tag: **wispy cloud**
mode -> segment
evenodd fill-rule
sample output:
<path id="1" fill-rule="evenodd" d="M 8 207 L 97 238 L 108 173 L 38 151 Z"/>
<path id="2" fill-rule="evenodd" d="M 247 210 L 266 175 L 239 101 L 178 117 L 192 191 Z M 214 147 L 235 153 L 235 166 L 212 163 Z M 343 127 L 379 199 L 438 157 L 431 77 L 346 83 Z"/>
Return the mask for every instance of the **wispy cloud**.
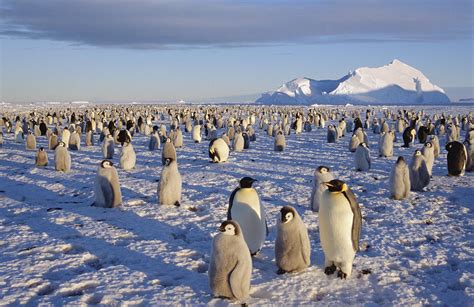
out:
<path id="1" fill-rule="evenodd" d="M 227 47 L 236 47 L 274 44 L 385 41 L 434 41 L 473 38 L 472 0 L 428 0 L 414 1 L 410 0 L 392 1 L 364 0 L 355 1 L 341 0 L 305 1 L 300 0 L 276 1 L 249 1 L 218 0 L 210 1 L 166 0 L 162 1 L 144 0 L 16 0 L 6 1 L 0 0 L 0 12 L 3 19 L 0 34 L 4 37 L 15 37 L 52 40 L 104 47 L 138 48 L 149 49 Z"/>

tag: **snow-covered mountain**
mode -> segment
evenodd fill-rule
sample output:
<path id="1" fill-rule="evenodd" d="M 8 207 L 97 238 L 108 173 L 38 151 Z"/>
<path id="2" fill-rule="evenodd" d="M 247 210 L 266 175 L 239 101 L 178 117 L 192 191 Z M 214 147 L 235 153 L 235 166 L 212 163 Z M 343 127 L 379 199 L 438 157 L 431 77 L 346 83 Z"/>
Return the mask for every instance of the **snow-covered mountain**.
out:
<path id="1" fill-rule="evenodd" d="M 275 91 L 265 93 L 255 102 L 265 104 L 302 104 L 325 103 L 355 103 L 388 104 L 449 103 L 450 101 L 443 89 L 431 83 L 427 77 L 420 71 L 396 59 L 389 64 L 375 68 L 361 67 L 337 80 L 315 80 L 307 78 L 298 78 L 285 83 Z"/>

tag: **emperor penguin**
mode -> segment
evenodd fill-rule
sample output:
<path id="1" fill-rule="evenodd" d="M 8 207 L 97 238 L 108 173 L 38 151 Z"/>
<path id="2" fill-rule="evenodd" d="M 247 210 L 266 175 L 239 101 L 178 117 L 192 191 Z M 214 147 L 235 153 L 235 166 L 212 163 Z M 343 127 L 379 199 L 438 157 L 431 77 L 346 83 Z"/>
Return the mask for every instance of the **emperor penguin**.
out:
<path id="1" fill-rule="evenodd" d="M 176 150 L 170 138 L 167 138 L 163 146 L 162 155 L 162 165 L 166 165 L 165 164 L 166 159 L 170 159 L 174 161 L 177 161 L 177 157 Z"/>
<path id="2" fill-rule="evenodd" d="M 439 156 L 440 150 L 439 140 L 437 136 L 435 135 L 431 135 L 428 137 L 428 141 L 433 145 L 434 155 L 434 157 L 437 158 Z"/>
<path id="3" fill-rule="evenodd" d="M 229 147 L 230 149 L 230 140 L 226 132 L 224 132 L 221 137 L 222 141 L 223 139 L 224 141 Z"/>
<path id="4" fill-rule="evenodd" d="M 330 168 L 326 166 L 319 166 L 314 172 L 312 192 L 311 193 L 311 207 L 312 211 L 316 212 L 320 211 L 319 210 L 322 198 L 323 192 L 327 190 L 327 186 L 323 183 L 333 180 L 334 176 L 330 170 Z"/>
<path id="5" fill-rule="evenodd" d="M 66 144 L 62 141 L 57 144 L 58 145 L 55 150 L 55 167 L 56 171 L 69 172 L 71 168 L 71 158 L 70 154 L 67 149 Z"/>
<path id="6" fill-rule="evenodd" d="M 229 205 L 227 216 L 228 220 L 235 220 L 240 224 L 244 238 L 252 255 L 256 255 L 262 247 L 268 232 L 264 207 L 261 205 L 259 197 L 256 190 L 251 186 L 256 180 L 250 177 L 244 177 L 239 181 L 239 186 L 230 194 Z"/>
<path id="7" fill-rule="evenodd" d="M 406 128 L 405 129 L 403 132 L 403 139 L 404 145 L 401 146 L 404 147 L 408 148 L 410 145 L 410 143 L 413 143 L 416 135 L 416 130 L 411 126 L 410 126 Z"/>
<path id="8" fill-rule="evenodd" d="M 355 196 L 349 187 L 341 180 L 334 179 L 329 182 L 325 183 L 328 188 L 323 194 L 322 200 L 319 212 L 319 224 L 320 240 L 325 257 L 325 274 L 330 275 L 338 270 L 337 276 L 343 280 L 351 276 L 353 261 L 356 253 L 359 249 L 359 243 L 362 224 L 362 217 L 361 210 Z"/>
<path id="9" fill-rule="evenodd" d="M 233 141 L 233 151 L 238 152 L 242 152 L 244 148 L 244 139 L 242 133 L 239 131 L 238 130 L 235 134 Z"/>
<path id="10" fill-rule="evenodd" d="M 355 135 L 359 138 L 359 142 L 361 143 L 365 142 L 368 147 L 368 137 L 363 128 L 359 127 L 354 131 L 354 135 Z"/>
<path id="11" fill-rule="evenodd" d="M 447 156 L 447 160 L 448 176 L 463 176 L 465 171 L 467 160 L 467 151 L 464 145 L 457 141 L 453 141 L 446 144 L 445 148 L 448 152 Z"/>
<path id="12" fill-rule="evenodd" d="M 466 149 L 467 154 L 467 158 L 465 171 L 468 172 L 473 172 L 474 170 L 474 145 L 471 141 L 470 138 L 469 140 L 465 140 L 464 143 L 463 143 Z"/>
<path id="13" fill-rule="evenodd" d="M 389 181 L 390 197 L 396 200 L 401 200 L 407 198 L 409 195 L 411 187 L 410 178 L 410 172 L 407 164 L 402 156 L 399 156 L 391 172 Z"/>
<path id="14" fill-rule="evenodd" d="M 278 132 L 274 140 L 274 151 L 284 151 L 285 147 L 286 147 L 286 143 L 285 136 L 284 136 L 282 131 L 278 131 Z"/>
<path id="15" fill-rule="evenodd" d="M 229 147 L 226 143 L 222 138 L 216 138 L 211 141 L 209 145 L 209 157 L 211 158 L 212 162 L 218 163 L 222 162 L 226 162 L 229 156 Z"/>
<path id="16" fill-rule="evenodd" d="M 125 170 L 130 170 L 134 168 L 136 163 L 136 154 L 132 145 L 130 142 L 125 142 L 122 147 L 120 158 L 120 167 Z"/>
<path id="17" fill-rule="evenodd" d="M 85 146 L 93 146 L 94 144 L 94 135 L 93 130 L 90 130 L 86 132 L 85 137 Z"/>
<path id="18" fill-rule="evenodd" d="M 280 211 L 280 217 L 277 223 L 277 235 L 275 243 L 275 255 L 276 263 L 279 269 L 277 274 L 282 274 L 288 272 L 299 272 L 309 267 L 311 250 L 309 237 L 307 228 L 296 210 L 291 206 L 284 206 Z"/>
<path id="19" fill-rule="evenodd" d="M 356 134 L 353 134 L 349 142 L 349 149 L 351 152 L 355 152 L 357 148 L 360 144 L 360 141 Z"/>
<path id="20" fill-rule="evenodd" d="M 192 138 L 195 143 L 200 143 L 202 138 L 201 133 L 201 125 L 197 124 L 193 127 L 192 134 Z"/>
<path id="21" fill-rule="evenodd" d="M 69 149 L 72 150 L 80 150 L 80 135 L 75 131 L 74 131 L 70 134 L 69 141 Z"/>
<path id="22" fill-rule="evenodd" d="M 51 150 L 55 150 L 58 144 L 58 138 L 56 134 L 55 133 L 51 133 L 48 139 L 48 149 Z"/>
<path id="23" fill-rule="evenodd" d="M 216 297 L 223 297 L 235 300 L 243 301 L 249 298 L 250 285 L 252 270 L 252 259 L 243 236 L 243 234 L 238 222 L 233 220 L 228 220 L 223 222 L 219 228 L 219 233 L 213 238 L 211 250 L 209 269 L 208 273 L 209 279 L 209 284 L 213 294 Z"/>
<path id="24" fill-rule="evenodd" d="M 71 133 L 72 132 L 70 132 L 68 127 L 65 127 L 63 131 L 62 130 L 62 134 L 61 141 L 65 143 L 66 148 L 69 148 L 69 141 Z"/>
<path id="25" fill-rule="evenodd" d="M 410 165 L 410 175 L 411 191 L 422 191 L 424 187 L 428 185 L 430 181 L 430 177 L 427 165 L 426 166 L 426 161 L 420 150 L 416 150 L 412 158 Z"/>
<path id="26" fill-rule="evenodd" d="M 395 137 L 394 132 L 388 131 L 390 132 L 382 132 L 379 142 L 379 156 L 382 157 L 392 157 L 393 155 L 393 151 L 394 135 Z"/>
<path id="27" fill-rule="evenodd" d="M 48 165 L 48 156 L 46 152 L 43 147 L 40 147 L 36 155 L 35 159 L 35 163 L 37 167 L 43 167 Z"/>
<path id="28" fill-rule="evenodd" d="M 370 151 L 369 150 L 366 144 L 367 143 L 362 142 L 357 148 L 355 152 L 354 158 L 355 168 L 358 171 L 368 171 L 371 167 Z"/>
<path id="29" fill-rule="evenodd" d="M 112 162 L 108 160 L 103 160 L 100 164 L 98 168 L 97 175 L 95 181 L 95 201 L 93 205 L 98 207 L 111 208 L 119 207 L 122 203 L 122 198 L 119 180 L 117 171 Z"/>
<path id="30" fill-rule="evenodd" d="M 157 129 L 151 134 L 149 142 L 148 147 L 150 151 L 159 150 L 161 146 L 160 136 L 159 135 L 158 131 L 158 127 L 155 126 Z"/>
<path id="31" fill-rule="evenodd" d="M 110 134 L 108 134 L 104 140 L 102 147 L 102 149 L 103 157 L 106 159 L 112 159 L 114 154 L 114 150 L 115 144 L 114 137 Z"/>
<path id="32" fill-rule="evenodd" d="M 34 134 L 30 132 L 29 132 L 26 139 L 26 149 L 29 150 L 36 150 L 36 138 Z"/>
<path id="33" fill-rule="evenodd" d="M 434 162 L 434 148 L 431 142 L 425 142 L 425 143 L 422 149 L 422 155 L 424 156 L 429 174 L 431 177 L 432 175 L 432 170 Z"/>
<path id="34" fill-rule="evenodd" d="M 330 124 L 329 126 L 328 124 L 327 137 L 327 143 L 336 143 L 338 136 L 336 129 L 334 126 L 335 125 Z"/>
<path id="35" fill-rule="evenodd" d="M 175 148 L 179 148 L 183 147 L 183 135 L 181 129 L 178 127 L 177 126 L 174 136 L 173 143 L 175 147 Z"/>
<path id="36" fill-rule="evenodd" d="M 182 186 L 182 181 L 181 176 L 178 169 L 177 161 L 170 158 L 166 158 L 161 174 L 159 182 L 158 191 L 158 201 L 160 205 L 170 206 L 173 205 L 178 207 L 180 206 Z"/>

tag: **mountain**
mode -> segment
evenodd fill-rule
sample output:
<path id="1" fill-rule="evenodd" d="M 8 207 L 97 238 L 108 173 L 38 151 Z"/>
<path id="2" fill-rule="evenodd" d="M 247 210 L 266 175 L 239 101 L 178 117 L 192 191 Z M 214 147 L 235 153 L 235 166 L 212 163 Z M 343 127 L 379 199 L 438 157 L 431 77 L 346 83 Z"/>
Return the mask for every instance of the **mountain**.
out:
<path id="1" fill-rule="evenodd" d="M 299 104 L 330 103 L 390 104 L 449 103 L 450 101 L 443 89 L 431 83 L 427 77 L 420 71 L 396 59 L 390 63 L 381 67 L 374 68 L 362 67 L 337 80 L 315 80 L 308 78 L 298 78 L 285 83 L 275 91 L 264 93 L 255 102 L 263 104 Z"/>

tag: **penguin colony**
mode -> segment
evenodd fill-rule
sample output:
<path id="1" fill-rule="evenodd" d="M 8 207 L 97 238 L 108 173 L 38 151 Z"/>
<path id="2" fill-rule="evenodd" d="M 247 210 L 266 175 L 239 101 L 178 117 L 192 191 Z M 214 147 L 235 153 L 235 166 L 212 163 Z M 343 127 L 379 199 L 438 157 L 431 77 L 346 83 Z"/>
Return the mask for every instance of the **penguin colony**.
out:
<path id="1" fill-rule="evenodd" d="M 48 150 L 54 153 L 54 170 L 67 173 L 72 171 L 72 161 L 70 151 L 81 151 L 85 147 L 101 146 L 103 160 L 99 162 L 94 185 L 94 207 L 115 208 L 123 205 L 118 171 L 113 163 L 115 147 L 120 147 L 119 167 L 126 172 L 141 166 L 133 147 L 134 135 L 146 136 L 148 151 L 161 151 L 161 166 L 157 189 L 157 203 L 163 206 L 181 206 L 182 180 L 179 170 L 179 151 L 188 139 L 195 143 L 208 142 L 209 162 L 224 163 L 235 155 L 247 150 L 257 141 L 254 128 L 264 130 L 268 136 L 273 138 L 273 151 L 287 151 L 286 140 L 291 133 L 298 134 L 310 132 L 314 128 L 327 129 L 326 143 L 337 143 L 344 137 L 349 143 L 349 151 L 354 153 L 353 169 L 367 173 L 373 170 L 367 130 L 378 136 L 378 159 L 392 159 L 394 147 L 406 147 L 405 152 L 411 157 L 409 162 L 402 156 L 398 156 L 388 177 L 389 197 L 398 200 L 410 198 L 410 191 L 422 192 L 428 186 L 433 175 L 433 166 L 444 149 L 447 153 L 446 174 L 450 176 L 461 176 L 474 170 L 474 122 L 472 113 L 454 116 L 442 114 L 428 115 L 422 111 L 392 110 L 381 110 L 376 117 L 376 110 L 368 110 L 364 113 L 358 109 L 341 111 L 336 109 L 265 107 L 168 107 L 148 106 L 124 109 L 116 106 L 102 106 L 83 110 L 59 109 L 17 114 L 5 114 L 0 120 L 0 147 L 10 146 L 4 137 L 12 133 L 14 142 L 25 144 L 25 150 L 35 151 L 35 166 L 48 168 Z M 252 272 L 252 256 L 256 256 L 264 246 L 269 232 L 265 208 L 254 185 L 256 179 L 244 175 L 230 195 L 227 210 L 227 220 L 222 222 L 212 242 L 208 272 L 210 289 L 215 296 L 245 302 L 249 297 Z M 354 259 L 359 248 L 362 229 L 362 212 L 355 195 L 347 183 L 337 179 L 328 165 L 315 166 L 308 208 L 318 213 L 320 242 L 324 255 L 324 273 L 342 279 L 351 278 Z M 311 265 L 311 246 L 308 231 L 296 207 L 284 205 L 276 218 L 275 263 L 278 274 L 303 271 Z M 37 141 L 46 138 L 47 147 L 37 148 Z M 395 144 L 400 137 L 403 146 Z M 444 141 L 444 147 L 440 147 L 440 140 Z M 461 139 L 463 130 L 466 136 Z"/>

